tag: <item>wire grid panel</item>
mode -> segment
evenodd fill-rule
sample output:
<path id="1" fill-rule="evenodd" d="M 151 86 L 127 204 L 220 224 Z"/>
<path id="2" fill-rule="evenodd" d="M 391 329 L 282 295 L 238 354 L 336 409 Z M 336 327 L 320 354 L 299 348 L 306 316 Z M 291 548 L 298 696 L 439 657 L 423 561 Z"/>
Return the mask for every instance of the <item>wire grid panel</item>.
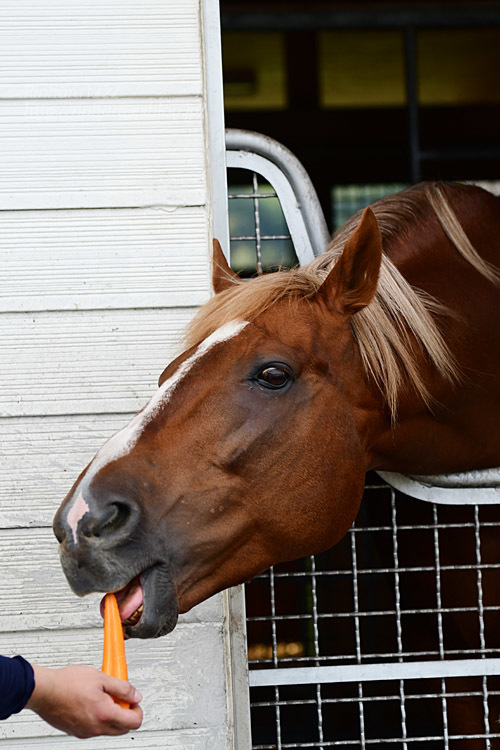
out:
<path id="1" fill-rule="evenodd" d="M 253 750 L 276 748 L 424 748 L 428 750 L 495 750 L 500 744 L 500 608 L 498 603 L 500 507 L 496 506 L 442 506 L 407 498 L 371 474 L 360 513 L 348 535 L 330 551 L 269 570 L 246 587 Z M 229 205 L 232 258 L 238 268 L 239 244 L 244 244 L 251 257 L 237 269 L 245 275 L 298 263 L 292 237 L 282 216 L 277 193 L 258 173 L 229 170 Z"/>
<path id="2" fill-rule="evenodd" d="M 500 654 L 500 608 L 498 604 L 498 535 L 500 524 L 500 508 L 487 506 L 452 508 L 409 499 L 371 476 L 359 516 L 348 535 L 335 548 L 319 555 L 271 569 L 246 587 L 253 739 L 255 749 L 301 747 L 475 748 L 500 748 L 500 681 L 497 658 Z M 294 684 L 298 675 L 310 674 L 303 684 Z"/>
<path id="3" fill-rule="evenodd" d="M 245 276 L 260 274 L 265 270 L 270 270 L 298 265 L 298 260 L 287 224 L 284 219 L 280 201 L 274 188 L 257 173 L 232 168 L 228 171 L 229 189 L 229 214 L 231 249 L 231 264 L 234 270 Z"/>

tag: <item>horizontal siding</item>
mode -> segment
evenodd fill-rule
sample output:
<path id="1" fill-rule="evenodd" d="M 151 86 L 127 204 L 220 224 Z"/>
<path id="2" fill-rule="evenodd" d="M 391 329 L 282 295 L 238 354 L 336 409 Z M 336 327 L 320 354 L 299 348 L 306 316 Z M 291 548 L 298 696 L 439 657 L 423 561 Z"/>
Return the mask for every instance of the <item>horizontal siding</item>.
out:
<path id="1" fill-rule="evenodd" d="M 169 208 L 160 207 L 137 209 L 52 211 L 0 211 L 0 266 L 2 270 L 2 283 L 0 291 L 0 311 L 25 311 L 194 306 L 204 303 L 209 295 L 207 215 L 204 207 L 189 207 Z"/>
<path id="2" fill-rule="evenodd" d="M 101 750 L 105 747 L 114 750 L 171 750 L 227 750 L 234 747 L 228 737 L 229 729 L 193 729 L 180 729 L 173 731 L 166 731 L 135 733 L 127 734 L 120 737 L 99 737 L 85 741 L 84 747 L 96 750 Z M 51 737 L 41 738 L 6 739 L 2 740 L 2 750 L 50 750 L 55 747 L 61 750 L 68 748 L 82 748 L 82 741 L 66 735 L 59 735 Z"/>
<path id="3" fill-rule="evenodd" d="M 0 206 L 3 210 L 16 209 L 103 208 L 157 205 L 204 205 L 206 200 L 205 147 L 203 129 L 203 103 L 201 98 L 99 99 L 25 101 L 12 101 L 0 112 Z"/>
<path id="4" fill-rule="evenodd" d="M 46 630 L 77 628 L 102 628 L 99 606 L 102 595 L 97 593 L 80 598 L 73 594 L 64 576 L 59 560 L 58 545 L 51 528 L 39 529 L 21 529 L 3 530 L 0 534 L 0 558 L 2 562 L 2 587 L 0 593 L 0 633 L 27 632 L 39 629 Z M 220 596 L 215 596 L 181 617 L 180 622 L 186 624 L 213 623 L 222 621 L 222 605 Z M 27 549 L 36 550 L 36 554 L 27 554 Z"/>
<path id="5" fill-rule="evenodd" d="M 51 527 L 55 512 L 83 469 L 107 439 L 127 424 L 132 415 L 106 415 L 79 415 L 73 416 L 0 419 L 0 529 L 26 529 L 30 527 Z"/>
<path id="6" fill-rule="evenodd" d="M 105 742 L 102 738 L 85 740 L 85 747 L 101 750 L 105 747 L 114 750 L 128 750 L 132 747 L 138 750 L 165 750 L 185 748 L 187 750 L 223 750 L 230 747 L 229 741 L 222 730 L 192 729 L 188 730 L 149 732 L 145 734 L 129 734 L 119 737 L 106 737 Z M 63 750 L 67 748 L 82 748 L 82 741 L 62 735 L 47 738 L 39 738 L 16 740 L 2 740 L 2 747 L 8 750 L 41 750 L 48 748 L 59 748 Z"/>
<path id="7" fill-rule="evenodd" d="M 28 97 L 46 98 L 69 97 L 201 95 L 203 86 L 198 4 L 198 0 L 142 0 L 139 4 L 132 0 L 92 0 L 82 3 L 78 0 L 2 0 L 0 7 L 0 32 L 3 38 L 0 53 L 0 97 Z"/>
<path id="8" fill-rule="evenodd" d="M 0 314 L 0 356 L 3 382 L 0 391 L 0 416 L 9 417 L 46 415 L 137 412 L 149 399 L 156 388 L 158 377 L 177 351 L 181 332 L 193 314 L 192 308 L 167 310 L 156 309 L 146 310 L 84 311 L 25 314 Z"/>
<path id="9" fill-rule="evenodd" d="M 51 526 L 53 515 L 70 486 L 103 442 L 120 428 L 153 394 L 161 371 L 177 352 L 182 329 L 209 294 L 209 246 L 210 208 L 207 180 L 206 98 L 199 0 L 87 0 L 3 0 L 0 9 L 0 167 L 0 263 L 3 271 L 0 298 L 0 553 L 3 584 L 0 590 L 0 654 L 22 653 L 29 660 L 53 667 L 80 662 L 100 667 L 102 655 L 102 623 L 99 612 L 100 593 L 79 600 L 70 590 L 62 572 Z M 174 633 L 154 641 L 128 641 L 126 647 L 130 679 L 143 693 L 144 724 L 139 732 L 120 737 L 95 738 L 84 743 L 93 748 L 189 748 L 193 750 L 228 750 L 233 746 L 225 670 L 228 650 L 225 631 L 226 594 L 219 594 L 181 617 Z M 82 747 L 81 741 L 64 736 L 26 710 L 0 724 L 0 742 L 9 750 Z"/>
<path id="10" fill-rule="evenodd" d="M 45 416 L 5 419 L 0 419 L 0 528 L 12 528 L 36 526 L 51 526 L 54 513 L 78 476 L 104 442 L 126 424 L 133 415 L 116 414 L 86 415 L 50 417 Z"/>
<path id="11" fill-rule="evenodd" d="M 115 737 L 97 738 L 85 740 L 84 748 L 91 748 L 95 750 L 101 750 L 105 747 L 114 750 L 177 750 L 182 748 L 186 750 L 223 750 L 235 747 L 228 738 L 229 730 L 217 729 L 194 728 L 170 731 L 151 731 L 139 733 L 131 733 L 123 736 Z M 82 748 L 83 741 L 60 734 L 44 738 L 23 738 L 19 740 L 6 738 L 2 740 L 2 750 L 49 750 L 56 748 L 63 750 L 70 748 Z"/>
<path id="12" fill-rule="evenodd" d="M 191 624 L 178 627 L 167 637 L 145 643 L 139 640 L 129 640 L 126 645 L 129 679 L 143 693 L 144 720 L 140 735 L 148 735 L 148 731 L 183 729 L 190 727 L 213 729 L 225 725 L 224 664 L 220 656 L 224 648 L 222 626 L 213 624 Z M 20 652 L 32 662 L 59 668 L 71 663 L 83 663 L 100 667 L 102 659 L 102 631 L 78 629 L 55 631 L 0 633 L 0 653 L 10 656 Z M 17 739 L 25 737 L 56 735 L 60 733 L 30 712 L 23 712 L 0 724 L 0 739 L 15 735 Z M 127 736 L 131 748 L 136 746 L 131 734 Z"/>

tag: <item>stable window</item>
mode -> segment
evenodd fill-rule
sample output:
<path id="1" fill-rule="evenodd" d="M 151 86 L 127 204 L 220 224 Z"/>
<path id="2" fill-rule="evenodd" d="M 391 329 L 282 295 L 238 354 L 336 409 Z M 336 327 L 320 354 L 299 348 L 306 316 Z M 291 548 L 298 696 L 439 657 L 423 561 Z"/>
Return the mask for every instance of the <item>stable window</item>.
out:
<path id="1" fill-rule="evenodd" d="M 325 553 L 271 568 L 245 587 L 253 749 L 381 747 L 465 750 L 473 745 L 490 750 L 500 738 L 500 607 L 497 596 L 500 507 L 497 502 L 498 470 L 473 477 L 454 475 L 435 478 L 435 487 L 398 475 L 369 473 L 358 519 L 341 542 Z M 311 184 L 293 156 L 271 140 L 253 133 L 227 132 L 228 158 L 229 210 L 233 264 L 247 275 L 274 270 L 286 244 L 288 266 L 306 262 L 325 249 L 329 236 Z M 343 212 L 357 208 L 390 191 L 388 185 L 367 191 L 357 186 L 333 194 Z M 402 485 L 412 498 L 394 489 Z"/>

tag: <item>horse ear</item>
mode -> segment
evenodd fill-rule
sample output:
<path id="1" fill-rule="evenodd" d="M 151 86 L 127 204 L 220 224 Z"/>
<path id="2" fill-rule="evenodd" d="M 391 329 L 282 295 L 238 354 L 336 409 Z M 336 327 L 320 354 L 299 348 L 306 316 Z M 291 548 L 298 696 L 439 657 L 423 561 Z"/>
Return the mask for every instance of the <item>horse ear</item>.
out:
<path id="1" fill-rule="evenodd" d="M 216 294 L 223 291 L 231 286 L 239 277 L 229 266 L 220 244 L 218 240 L 214 238 L 213 243 L 212 276 L 213 289 Z"/>
<path id="2" fill-rule="evenodd" d="M 342 314 L 351 316 L 368 305 L 376 293 L 381 263 L 382 251 L 382 241 L 376 218 L 372 210 L 368 207 L 363 212 L 359 225 L 348 240 L 341 255 L 321 286 L 319 292 L 329 307 Z"/>

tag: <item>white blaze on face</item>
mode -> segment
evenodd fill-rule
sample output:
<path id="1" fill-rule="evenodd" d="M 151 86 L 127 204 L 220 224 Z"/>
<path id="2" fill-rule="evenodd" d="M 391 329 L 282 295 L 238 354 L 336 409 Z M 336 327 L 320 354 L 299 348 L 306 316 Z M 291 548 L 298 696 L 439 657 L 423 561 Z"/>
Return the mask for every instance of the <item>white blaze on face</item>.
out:
<path id="1" fill-rule="evenodd" d="M 129 424 L 109 439 L 98 452 L 85 473 L 80 486 L 88 486 L 93 477 L 106 465 L 112 461 L 127 454 L 134 446 L 145 427 L 169 401 L 178 384 L 197 362 L 216 345 L 232 338 L 239 334 L 249 322 L 236 320 L 222 326 L 201 342 L 193 354 L 181 363 L 175 373 L 162 384 L 146 406 L 133 418 Z M 81 490 L 67 513 L 67 521 L 73 533 L 74 544 L 78 544 L 76 531 L 79 521 L 89 509 Z"/>
<path id="2" fill-rule="evenodd" d="M 77 530 L 79 522 L 89 510 L 89 506 L 84 499 L 82 493 L 80 492 L 67 514 L 67 522 L 73 534 L 73 539 L 75 546 L 77 543 Z"/>

